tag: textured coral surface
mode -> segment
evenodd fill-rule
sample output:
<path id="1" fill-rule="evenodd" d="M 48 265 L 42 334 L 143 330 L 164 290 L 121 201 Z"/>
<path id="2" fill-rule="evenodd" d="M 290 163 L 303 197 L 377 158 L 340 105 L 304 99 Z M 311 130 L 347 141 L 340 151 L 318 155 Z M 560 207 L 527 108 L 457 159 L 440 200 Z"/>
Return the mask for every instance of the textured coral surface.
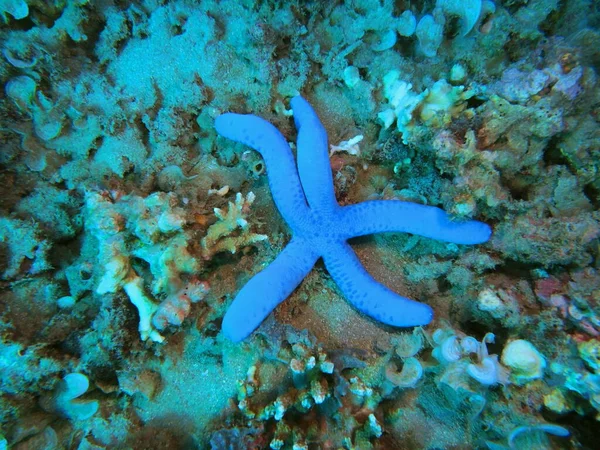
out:
<path id="1" fill-rule="evenodd" d="M 596 448 L 600 401 L 600 21 L 598 2 L 590 0 L 342 0 L 338 1 L 182 0 L 0 0 L 0 381 L 0 449 L 345 449 Z M 351 239 L 348 243 L 372 278 L 399 295 L 430 305 L 435 320 L 419 328 L 399 328 L 375 321 L 347 302 L 320 259 L 291 294 L 242 342 L 231 342 L 221 328 L 226 312 L 247 282 L 273 262 L 295 235 L 294 224 L 306 211 L 293 206 L 281 216 L 277 195 L 307 197 L 330 188 L 341 208 L 363 202 L 396 200 L 443 209 L 455 223 L 488 223 L 492 238 L 479 246 L 444 242 L 415 234 L 386 232 Z M 329 139 L 318 160 L 287 157 L 311 183 L 301 186 L 252 148 L 217 135 L 214 120 L 228 112 L 259 116 L 279 130 L 294 156 L 303 154 L 290 101 L 300 94 L 317 112 Z M 272 175 L 297 191 L 275 192 L 268 184 Z M 337 225 L 330 219 L 310 228 L 326 235 Z M 380 231 L 392 220 L 371 210 Z"/>

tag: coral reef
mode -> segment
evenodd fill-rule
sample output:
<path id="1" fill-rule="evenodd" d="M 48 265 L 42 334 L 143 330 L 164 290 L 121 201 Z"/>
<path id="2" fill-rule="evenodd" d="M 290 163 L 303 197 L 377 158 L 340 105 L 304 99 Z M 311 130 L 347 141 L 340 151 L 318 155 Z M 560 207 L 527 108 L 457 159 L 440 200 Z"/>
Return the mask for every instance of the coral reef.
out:
<path id="1" fill-rule="evenodd" d="M 205 0 L 75 1 L 0 0 L 0 180 L 0 448 L 394 449 L 399 448 L 597 448 L 596 428 L 600 417 L 600 115 L 600 9 L 592 0 L 346 0 L 335 2 Z M 425 304 L 428 319 L 412 330 L 388 325 L 408 324 L 407 311 L 382 301 L 376 287 Z M 312 264 L 331 247 L 326 238 L 348 230 L 341 248 L 370 283 L 352 284 L 342 259 Z M 491 226 L 491 239 L 476 246 L 456 244 L 468 238 L 457 223 Z M 232 111 L 252 124 L 240 135 L 233 126 L 234 142 L 217 133 Z M 294 259 L 253 293 L 256 280 L 283 257 Z M 345 241 L 368 220 L 379 233 Z M 364 205 L 409 205 L 400 216 Z M 460 234 L 442 242 L 431 238 L 451 224 Z M 303 251 L 293 252 L 303 229 L 311 238 Z M 438 211 L 441 223 L 424 220 L 423 211 Z M 359 291 L 374 299 L 360 307 Z M 338 211 L 355 211 L 351 218 L 335 215 Z"/>

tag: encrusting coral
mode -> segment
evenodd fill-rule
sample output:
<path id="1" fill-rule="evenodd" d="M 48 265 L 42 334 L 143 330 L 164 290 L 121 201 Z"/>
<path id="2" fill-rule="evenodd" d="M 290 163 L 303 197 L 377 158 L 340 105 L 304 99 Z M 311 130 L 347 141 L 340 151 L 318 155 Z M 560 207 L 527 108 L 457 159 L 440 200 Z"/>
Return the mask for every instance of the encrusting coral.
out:
<path id="1" fill-rule="evenodd" d="M 10 279 L 18 276 L 24 265 L 28 266 L 27 273 L 34 275 L 52 268 L 48 258 L 48 253 L 51 247 L 51 243 L 42 237 L 40 231 L 40 227 L 35 223 L 27 223 L 21 220 L 17 219 L 2 217 L 0 220 L 0 243 L 3 243 L 8 249 L 9 258 L 7 266 L 1 278 Z M 23 264 L 27 261 L 31 261 L 31 264 Z"/>
<path id="2" fill-rule="evenodd" d="M 600 418 L 600 248 L 600 123 L 598 119 L 600 46 L 598 2 L 587 0 L 357 0 L 334 2 L 205 0 L 76 1 L 0 0 L 0 76 L 3 92 L 0 109 L 0 448 L 233 448 L 329 449 L 460 448 L 596 448 L 595 424 Z M 461 227 L 478 220 L 494 229 L 486 245 L 460 245 L 422 232 L 440 229 L 421 215 L 434 210 L 443 224 Z M 436 318 L 430 325 L 403 330 L 385 325 L 401 323 L 413 307 Z M 368 222 L 371 231 L 391 231 L 344 242 Z M 391 308 L 394 291 L 421 302 Z M 358 262 L 347 268 L 353 252 L 379 285 L 374 284 Z M 242 338 L 260 324 L 250 339 L 237 344 L 226 337 Z M 360 301 L 363 292 L 375 292 L 361 308 Z"/>

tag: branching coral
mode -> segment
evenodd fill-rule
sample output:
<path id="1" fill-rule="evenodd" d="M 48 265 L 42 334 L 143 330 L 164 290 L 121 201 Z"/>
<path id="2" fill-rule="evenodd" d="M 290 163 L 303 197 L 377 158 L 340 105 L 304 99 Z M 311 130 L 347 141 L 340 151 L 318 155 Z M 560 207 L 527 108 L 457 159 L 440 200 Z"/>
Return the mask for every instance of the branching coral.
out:
<path id="1" fill-rule="evenodd" d="M 358 374 L 345 378 L 341 371 L 345 368 L 343 362 L 337 367 L 331 357 L 306 332 L 298 333 L 288 328 L 280 347 L 270 357 L 275 359 L 275 365 L 287 364 L 287 375 L 279 382 L 278 395 L 274 399 L 267 380 L 263 380 L 261 374 L 270 372 L 260 365 L 251 366 L 245 379 L 238 383 L 237 407 L 253 429 L 260 429 L 266 426 L 273 430 L 264 435 L 271 449 L 281 449 L 291 447 L 302 449 L 314 442 L 319 442 L 324 445 L 352 449 L 373 449 L 372 441 L 382 436 L 383 429 L 374 412 L 382 398 L 375 390 L 365 384 Z"/>
<path id="2" fill-rule="evenodd" d="M 138 310 L 140 317 L 139 331 L 143 340 L 149 339 L 159 342 L 164 340 L 152 324 L 152 318 L 159 306 L 144 293 L 143 281 L 134 267 L 132 257 L 136 256 L 148 262 L 153 277 L 152 288 L 153 294 L 173 294 L 182 287 L 181 274 L 197 272 L 200 266 L 198 262 L 188 251 L 191 237 L 182 230 L 185 220 L 184 214 L 181 209 L 174 206 L 175 196 L 161 193 L 142 198 L 135 196 L 124 197 L 115 202 L 97 193 L 89 193 L 86 202 L 86 229 L 98 240 L 99 250 L 99 259 L 104 270 L 95 292 L 100 294 L 113 293 L 122 287 Z"/>
<path id="3" fill-rule="evenodd" d="M 203 256 L 207 259 L 220 252 L 227 251 L 234 254 L 240 248 L 268 239 L 266 235 L 258 234 L 251 232 L 246 217 L 252 204 L 255 199 L 255 195 L 250 191 L 244 199 L 241 193 L 236 193 L 235 203 L 229 202 L 227 211 L 226 212 L 216 207 L 214 211 L 218 220 L 208 228 L 206 235 L 202 240 Z"/>
<path id="4" fill-rule="evenodd" d="M 200 301 L 208 291 L 208 284 L 194 277 L 202 268 L 201 260 L 196 255 L 200 252 L 195 243 L 196 239 L 189 228 L 187 213 L 179 204 L 178 197 L 172 193 L 155 193 L 145 197 L 131 195 L 112 199 L 109 195 L 91 192 L 86 197 L 86 231 L 96 238 L 99 251 L 99 259 L 102 269 L 96 289 L 97 294 L 114 293 L 123 289 L 138 310 L 140 317 L 139 331 L 143 340 L 149 339 L 160 343 L 163 339 L 157 330 L 163 330 L 169 325 L 179 326 L 189 313 L 191 304 Z M 255 196 L 251 193 L 245 198 L 238 192 L 235 204 L 230 202 L 229 211 L 214 210 L 219 220 L 208 228 L 206 237 L 202 241 L 202 257 L 208 259 L 220 251 L 234 251 L 257 242 L 264 240 L 266 236 L 252 233 L 246 218 Z M 151 293 L 154 298 L 165 298 L 160 304 L 145 292 L 145 284 L 151 285 Z M 145 283 L 145 266 L 150 270 L 151 282 Z"/>
<path id="5" fill-rule="evenodd" d="M 475 95 L 476 91 L 460 86 L 453 86 L 444 79 L 439 80 L 428 89 L 419 94 L 412 91 L 412 83 L 400 80 L 401 74 L 397 69 L 386 74 L 383 80 L 384 86 L 384 94 L 391 108 L 385 110 L 377 115 L 383 124 L 384 128 L 389 128 L 395 121 L 398 130 L 402 135 L 402 140 L 406 144 L 412 141 L 412 136 L 417 129 L 440 128 L 449 124 L 452 119 L 458 117 L 467 107 L 466 101 Z"/>

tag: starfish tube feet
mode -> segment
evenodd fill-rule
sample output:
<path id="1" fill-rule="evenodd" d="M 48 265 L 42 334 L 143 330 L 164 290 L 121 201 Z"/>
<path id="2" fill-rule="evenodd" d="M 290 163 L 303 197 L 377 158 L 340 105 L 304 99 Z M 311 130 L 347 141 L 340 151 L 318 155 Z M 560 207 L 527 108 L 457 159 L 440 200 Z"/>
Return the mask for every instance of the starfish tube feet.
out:
<path id="1" fill-rule="evenodd" d="M 225 315 L 222 325 L 222 329 L 225 336 L 234 342 L 242 341 L 257 328 L 260 324 L 273 310 L 280 303 L 288 297 L 312 268 L 319 256 L 304 242 L 292 239 L 278 257 L 265 269 L 254 276 L 239 292 Z"/>
<path id="2" fill-rule="evenodd" d="M 348 244 L 344 243 L 338 246 L 330 253 L 324 255 L 325 266 L 344 295 L 356 309 L 380 322 L 397 327 L 409 327 L 429 324 L 433 318 L 433 309 L 427 305 L 398 295 L 375 280 L 368 274 L 355 254 Z"/>

